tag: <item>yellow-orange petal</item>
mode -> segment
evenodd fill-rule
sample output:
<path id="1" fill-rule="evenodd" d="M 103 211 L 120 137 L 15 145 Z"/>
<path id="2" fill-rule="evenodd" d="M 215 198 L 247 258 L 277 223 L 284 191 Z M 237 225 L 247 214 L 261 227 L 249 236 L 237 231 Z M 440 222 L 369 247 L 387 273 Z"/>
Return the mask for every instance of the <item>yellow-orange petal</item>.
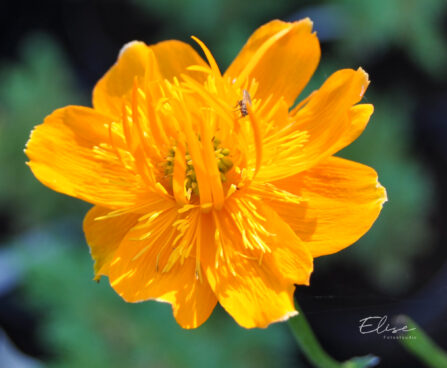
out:
<path id="1" fill-rule="evenodd" d="M 174 40 L 166 41 L 150 46 L 140 41 L 134 41 L 125 45 L 121 50 L 117 61 L 109 70 L 98 82 L 93 91 L 93 104 L 94 108 L 106 114 L 113 116 L 120 116 L 123 101 L 131 102 L 131 91 L 136 77 L 140 86 L 147 87 L 155 82 L 165 79 L 171 80 L 175 76 L 179 77 L 181 73 L 188 74 L 201 81 L 206 77 L 203 73 L 187 70 L 188 66 L 195 65 L 205 66 L 206 64 L 194 49 L 189 45 L 183 42 Z"/>
<path id="2" fill-rule="evenodd" d="M 107 271 L 111 285 L 120 296 L 128 302 L 138 302 L 153 299 L 171 304 L 176 321 L 184 328 L 195 328 L 207 320 L 216 304 L 217 300 L 206 279 L 196 279 L 196 260 L 192 258 L 186 258 L 183 263 L 179 261 L 168 271 L 164 273 L 163 269 L 172 251 L 172 246 L 174 239 L 178 234 L 172 225 L 177 218 L 177 212 L 175 208 L 167 211 L 152 219 L 146 224 L 142 223 L 128 232 L 110 261 Z"/>
<path id="3" fill-rule="evenodd" d="M 245 217 L 236 215 L 241 222 L 239 228 L 230 222 L 234 221 L 225 212 L 217 212 L 213 215 L 218 231 L 214 232 L 212 223 L 205 226 L 209 239 L 203 243 L 212 244 L 217 241 L 216 247 L 206 247 L 203 251 L 203 264 L 207 278 L 221 305 L 244 328 L 265 327 L 271 323 L 284 320 L 295 314 L 293 299 L 293 284 L 308 284 L 310 275 L 312 271 L 312 256 L 308 250 L 285 222 L 270 208 L 263 205 L 261 201 L 251 202 L 249 207 L 256 210 L 256 220 L 246 213 Z M 271 251 L 262 252 L 259 248 L 259 242 L 265 243 Z M 254 221 L 258 221 L 256 235 L 248 234 L 254 230 L 251 225 Z M 247 241 L 253 242 L 251 247 L 244 243 L 243 237 Z M 239 231 L 243 228 L 244 234 Z M 262 226 L 266 231 L 261 230 Z"/>
<path id="4" fill-rule="evenodd" d="M 279 280 L 265 267 L 260 266 L 256 260 L 251 260 L 241 257 L 234 257 L 232 261 L 234 263 L 233 267 L 236 274 L 234 276 L 226 264 L 221 264 L 217 269 L 210 265 L 206 268 L 206 276 L 210 285 L 217 297 L 219 302 L 226 311 L 232 316 L 239 325 L 245 328 L 266 327 L 272 323 L 286 320 L 297 313 L 294 306 L 293 294 L 294 290 L 293 284 L 284 284 Z"/>
<path id="5" fill-rule="evenodd" d="M 90 252 L 92 257 L 95 262 L 94 268 L 95 274 L 95 279 L 99 279 L 101 275 L 107 274 L 107 266 L 127 232 L 137 223 L 138 219 L 141 215 L 129 213 L 117 216 L 106 218 L 102 218 L 111 212 L 111 210 L 103 207 L 95 206 L 88 211 L 83 222 L 83 228 L 87 243 L 90 248 Z"/>
<path id="6" fill-rule="evenodd" d="M 318 91 L 314 92 L 307 103 L 292 116 L 294 123 L 288 127 L 288 134 L 293 134 L 297 132 L 303 132 L 305 139 L 299 138 L 301 146 L 290 144 L 287 149 L 277 149 L 275 154 L 271 154 L 269 165 L 264 165 L 258 173 L 257 180 L 262 181 L 275 181 L 293 175 L 310 168 L 326 157 L 331 156 L 358 135 L 365 126 L 369 118 L 368 114 L 372 113 L 371 107 L 361 108 L 352 107 L 360 101 L 369 84 L 368 76 L 360 67 L 358 70 L 346 69 L 335 72 L 325 82 Z M 273 140 L 269 143 L 274 145 L 275 141 Z"/>
<path id="7" fill-rule="evenodd" d="M 245 82 L 255 78 L 259 83 L 259 88 L 254 97 L 264 99 L 273 94 L 275 100 L 283 96 L 288 105 L 292 105 L 311 77 L 317 67 L 320 57 L 320 47 L 316 34 L 312 32 L 312 23 L 308 18 L 300 21 L 291 23 L 274 20 L 260 27 L 254 32 L 224 75 L 232 79 L 243 79 L 236 82 L 243 86 Z"/>
<path id="8" fill-rule="evenodd" d="M 354 106 L 350 110 L 350 120 L 351 124 L 349 125 L 348 129 L 338 142 L 336 149 L 336 151 L 340 150 L 347 146 L 357 139 L 362 133 L 366 127 L 374 110 L 374 106 L 371 104 L 359 104 Z"/>
<path id="9" fill-rule="evenodd" d="M 47 186 L 54 190 L 104 207 L 115 208 L 130 206 L 141 203 L 142 198 L 138 191 L 141 185 L 137 176 L 130 174 L 118 160 L 109 160 L 98 155 L 93 149 L 101 143 L 108 141 L 108 132 L 107 125 L 111 123 L 111 119 L 90 108 L 75 106 L 70 106 L 56 110 L 44 119 L 44 123 L 35 127 L 27 144 L 25 152 L 30 160 L 28 164 L 37 179 Z"/>
<path id="10" fill-rule="evenodd" d="M 314 257 L 335 253 L 354 243 L 368 231 L 378 216 L 387 198 L 385 189 L 379 184 L 376 172 L 370 167 L 351 161 L 335 157 L 329 157 L 310 170 L 274 183 L 277 187 L 300 196 L 304 199 L 301 204 L 286 207 L 274 202 L 269 203 L 290 226 L 307 246 Z"/>
<path id="11" fill-rule="evenodd" d="M 199 66 L 206 67 L 207 65 L 205 61 L 200 56 L 190 45 L 184 42 L 176 40 L 169 40 L 167 41 L 163 41 L 151 46 L 156 58 L 160 73 L 164 79 L 172 80 L 175 76 L 179 78 L 181 74 L 186 74 L 201 82 L 205 80 L 207 76 L 206 74 L 188 69 L 189 66 Z"/>
<path id="12" fill-rule="evenodd" d="M 149 57 L 149 48 L 144 42 L 138 41 L 132 41 L 123 46 L 121 50 L 117 61 L 97 83 L 94 88 L 92 97 L 93 103 L 93 107 L 97 110 L 105 114 L 116 117 L 121 116 L 121 111 L 123 103 L 122 97 L 127 96 L 128 101 L 130 101 L 130 95 L 135 78 L 143 79 L 145 75 L 146 70 L 151 66 L 150 63 L 154 63 L 154 59 Z"/>
<path id="13" fill-rule="evenodd" d="M 309 285 L 310 280 L 310 276 L 313 270 L 313 258 L 306 244 L 304 244 L 285 221 L 278 215 L 274 209 L 261 203 L 257 203 L 259 214 L 266 219 L 265 227 L 268 232 L 272 234 L 267 240 L 273 252 L 264 254 L 261 263 L 265 265 L 278 278 L 290 283 L 302 285 Z"/>

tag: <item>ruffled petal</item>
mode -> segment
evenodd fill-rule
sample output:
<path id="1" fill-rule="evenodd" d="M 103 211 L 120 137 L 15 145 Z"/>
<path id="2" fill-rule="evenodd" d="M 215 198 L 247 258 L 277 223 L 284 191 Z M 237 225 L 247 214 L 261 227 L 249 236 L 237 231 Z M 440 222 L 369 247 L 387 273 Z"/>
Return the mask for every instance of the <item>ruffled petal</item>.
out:
<path id="1" fill-rule="evenodd" d="M 385 189 L 379 184 L 376 172 L 370 167 L 351 161 L 335 157 L 329 157 L 313 168 L 300 174 L 275 182 L 274 185 L 284 190 L 301 197 L 303 202 L 299 204 L 286 206 L 274 201 L 267 201 L 290 226 L 307 246 L 314 257 L 335 253 L 347 247 L 355 242 L 368 231 L 378 216 L 387 198 Z"/>
<path id="2" fill-rule="evenodd" d="M 332 155 L 349 143 L 359 135 L 366 125 L 372 112 L 372 105 L 352 106 L 360 101 L 369 84 L 368 75 L 361 69 L 356 70 L 346 69 L 335 72 L 329 77 L 319 90 L 313 93 L 306 104 L 291 114 L 292 121 L 287 126 L 283 127 L 264 138 L 266 147 L 275 147 L 275 150 L 270 150 L 270 155 L 263 163 L 257 177 L 261 181 L 275 181 L 311 168 L 322 159 Z"/>
<path id="3" fill-rule="evenodd" d="M 178 262 L 168 270 L 163 269 L 171 255 L 174 239 L 178 234 L 173 225 L 178 216 L 176 209 L 170 209 L 147 221 L 143 221 L 128 232 L 110 261 L 107 271 L 111 285 L 120 296 L 128 302 L 138 302 L 153 299 L 172 304 L 173 312 L 178 323 L 184 328 L 194 328 L 206 321 L 218 301 L 205 278 L 200 279 L 196 277 L 196 260 L 190 257 Z"/>
<path id="4" fill-rule="evenodd" d="M 244 328 L 265 327 L 274 322 L 285 320 L 296 313 L 293 300 L 294 283 L 301 284 L 308 284 L 310 275 L 312 271 L 312 258 L 308 250 L 285 222 L 270 208 L 264 205 L 259 201 L 251 201 L 249 206 L 254 210 L 256 205 L 256 220 L 246 211 L 247 207 L 239 212 L 236 208 L 231 208 L 231 214 L 223 212 L 215 213 L 214 223 L 210 221 L 206 228 L 216 230 L 210 230 L 208 243 L 216 241 L 216 250 L 209 246 L 204 251 L 204 266 L 207 278 L 221 305 Z M 240 205 L 242 209 L 244 205 L 236 201 L 235 205 Z M 258 221 L 258 225 L 253 225 L 253 221 Z"/>
<path id="5" fill-rule="evenodd" d="M 106 268 L 114 254 L 127 232 L 137 223 L 138 219 L 141 215 L 129 213 L 114 217 L 106 217 L 112 210 L 94 205 L 87 214 L 84 219 L 83 228 L 87 243 L 90 248 L 90 252 L 92 257 L 95 262 L 94 268 L 95 274 L 95 279 L 99 279 L 101 275 L 107 274 Z"/>
<path id="6" fill-rule="evenodd" d="M 102 154 L 99 145 L 104 142 L 108 142 L 108 131 L 107 127 L 111 122 L 110 118 L 92 109 L 78 106 L 69 106 L 55 111 L 45 119 L 44 123 L 36 127 L 32 132 L 25 151 L 30 161 L 28 163 L 36 178 L 44 184 L 54 190 L 104 207 L 115 208 L 130 206 L 141 203 L 145 196 L 140 190 L 143 186 L 138 177 L 127 171 L 115 156 Z"/>
<path id="7" fill-rule="evenodd" d="M 144 42 L 136 41 L 131 42 L 125 45 L 121 50 L 117 61 L 109 70 L 98 82 L 93 91 L 93 104 L 94 108 L 106 114 L 113 116 L 120 116 L 123 102 L 125 101 L 129 102 L 131 98 L 131 92 L 135 77 L 140 85 L 156 85 L 156 82 L 165 79 L 171 80 L 175 76 L 179 77 L 181 73 L 187 74 L 199 80 L 205 78 L 204 74 L 187 70 L 187 66 L 198 65 L 202 66 L 207 65 L 191 46 L 181 41 L 172 40 L 161 42 L 152 46 L 148 46 Z M 153 91 L 159 92 L 155 87 Z"/>
<path id="8" fill-rule="evenodd" d="M 277 99 L 283 96 L 288 105 L 291 106 L 310 79 L 318 64 L 320 57 L 320 47 L 316 34 L 312 32 L 312 22 L 308 18 L 300 21 L 291 23 L 274 20 L 260 27 L 254 32 L 224 75 L 235 80 L 239 79 L 238 83 L 242 86 L 254 78 L 259 84 L 255 97 L 265 100 L 271 95 Z"/>

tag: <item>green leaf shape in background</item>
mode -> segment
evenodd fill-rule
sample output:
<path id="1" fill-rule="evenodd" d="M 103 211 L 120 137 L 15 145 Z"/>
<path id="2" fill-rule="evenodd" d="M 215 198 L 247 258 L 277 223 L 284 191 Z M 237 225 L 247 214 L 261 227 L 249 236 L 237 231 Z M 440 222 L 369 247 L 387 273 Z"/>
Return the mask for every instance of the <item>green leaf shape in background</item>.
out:
<path id="1" fill-rule="evenodd" d="M 442 17 L 447 7 L 447 2 L 443 0 L 381 0 L 371 1 L 343 0 L 338 4 L 346 15 L 344 28 L 346 33 L 342 36 L 350 42 L 344 42 L 339 49 L 339 53 L 360 56 L 364 59 L 370 59 L 372 55 L 383 53 L 391 47 L 405 50 L 411 58 L 427 73 L 436 78 L 447 77 L 445 66 L 447 62 L 447 55 L 446 40 L 443 34 L 443 21 Z"/>
<path id="2" fill-rule="evenodd" d="M 406 316 L 399 316 L 398 318 L 399 322 L 407 327 L 405 333 L 399 337 L 399 341 L 404 348 L 410 353 L 419 358 L 420 361 L 424 362 L 427 367 L 434 368 L 443 368 L 447 367 L 447 353 L 434 343 L 430 337 L 410 318 Z"/>
<path id="3" fill-rule="evenodd" d="M 70 104 L 90 104 L 82 96 L 79 88 L 75 82 L 73 72 L 59 47 L 51 37 L 41 33 L 31 35 L 23 41 L 19 47 L 19 61 L 15 63 L 3 63 L 0 67 L 0 163 L 1 170 L 0 189 L 0 206 L 6 209 L 10 209 L 15 229 L 17 231 L 61 213 L 79 213 L 87 208 L 81 202 L 56 193 L 38 183 L 25 163 L 27 159 L 23 152 L 30 133 L 33 127 L 43 122 L 44 117 L 49 114 L 55 109 Z"/>

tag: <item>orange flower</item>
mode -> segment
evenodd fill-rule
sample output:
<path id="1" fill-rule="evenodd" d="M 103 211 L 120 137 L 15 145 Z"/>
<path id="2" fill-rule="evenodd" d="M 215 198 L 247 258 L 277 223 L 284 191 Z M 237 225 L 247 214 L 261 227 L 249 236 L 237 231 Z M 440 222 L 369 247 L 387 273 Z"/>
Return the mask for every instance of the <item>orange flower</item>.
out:
<path id="1" fill-rule="evenodd" d="M 122 48 L 117 62 L 97 84 L 93 92 L 93 108 L 70 106 L 55 111 L 34 129 L 26 149 L 31 170 L 40 181 L 52 189 L 94 204 L 84 219 L 84 230 L 95 264 L 95 278 L 106 275 L 115 291 L 129 303 L 151 299 L 171 303 L 176 320 L 184 328 L 195 328 L 207 319 L 218 301 L 240 325 L 247 328 L 263 327 L 296 314 L 293 300 L 294 284 L 308 285 L 314 257 L 335 253 L 353 243 L 369 229 L 381 210 L 386 194 L 373 169 L 332 155 L 356 139 L 368 122 L 374 106 L 367 104 L 358 104 L 370 82 L 364 70 L 345 69 L 334 73 L 323 85 L 294 108 L 290 108 L 316 69 L 320 56 L 319 43 L 309 19 L 291 23 L 275 20 L 257 29 L 223 76 L 204 43 L 194 37 L 208 59 L 208 64 L 187 44 L 177 41 L 166 41 L 150 46 L 140 42 L 131 42 Z"/>

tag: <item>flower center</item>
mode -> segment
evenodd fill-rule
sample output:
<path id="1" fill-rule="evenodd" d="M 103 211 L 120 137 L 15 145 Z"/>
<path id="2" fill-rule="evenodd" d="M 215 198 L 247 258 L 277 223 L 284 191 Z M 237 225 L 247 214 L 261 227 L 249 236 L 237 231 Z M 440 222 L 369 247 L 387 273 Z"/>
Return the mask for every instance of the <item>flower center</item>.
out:
<path id="1" fill-rule="evenodd" d="M 221 142 L 218 138 L 213 138 L 214 157 L 220 174 L 220 179 L 223 184 L 227 181 L 226 173 L 233 167 L 233 162 L 230 157 L 230 150 L 221 146 Z M 191 155 L 187 149 L 184 157 L 186 169 L 185 170 L 185 179 L 184 186 L 188 199 L 193 194 L 199 196 L 199 187 L 193 161 Z M 164 166 L 164 174 L 167 179 L 172 189 L 173 183 L 174 165 L 177 148 L 175 145 L 168 152 Z"/>

